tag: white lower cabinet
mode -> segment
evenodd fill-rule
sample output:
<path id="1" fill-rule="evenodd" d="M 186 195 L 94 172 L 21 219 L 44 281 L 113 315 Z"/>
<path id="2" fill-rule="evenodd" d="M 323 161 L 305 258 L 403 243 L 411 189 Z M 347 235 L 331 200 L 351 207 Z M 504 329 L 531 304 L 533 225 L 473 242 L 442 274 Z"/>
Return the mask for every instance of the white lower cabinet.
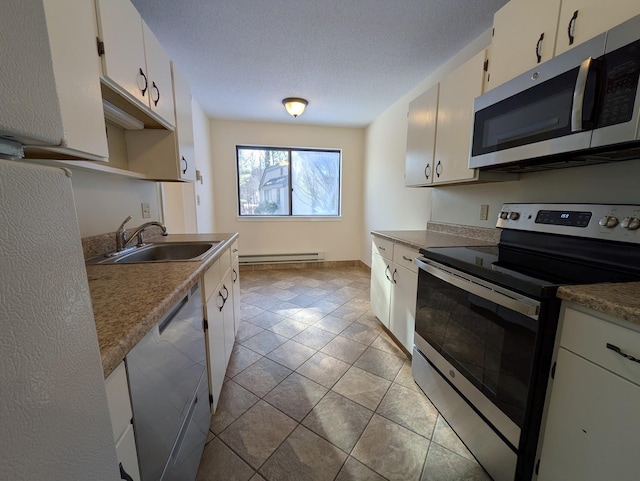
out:
<path id="1" fill-rule="evenodd" d="M 206 336 L 208 360 L 209 383 L 212 407 L 212 411 L 215 412 L 219 399 L 226 371 L 235 341 L 236 323 L 234 310 L 234 278 L 238 279 L 235 283 L 239 285 L 239 279 L 234 276 L 234 272 L 231 263 L 231 249 L 227 249 L 221 256 L 205 273 L 203 277 L 205 297 Z M 239 303 L 239 297 L 235 303 Z"/>
<path id="2" fill-rule="evenodd" d="M 233 308 L 234 314 L 234 330 L 236 334 L 241 320 L 240 303 L 240 281 L 239 258 L 238 242 L 236 240 L 231 247 L 231 253 L 232 263 L 231 267 L 232 271 Z"/>
<path id="3" fill-rule="evenodd" d="M 418 256 L 417 250 L 374 236 L 372 250 L 370 302 L 371 310 L 382 323 L 397 338 L 407 351 L 411 352 L 413 348 L 413 340 L 415 325 L 415 313 L 418 273 L 418 269 L 413 262 L 414 258 Z"/>
<path id="4" fill-rule="evenodd" d="M 132 421 L 132 412 L 125 365 L 124 361 L 105 379 L 105 386 L 107 394 L 107 400 L 110 413 L 118 461 L 120 465 L 120 472 L 123 479 L 127 479 L 124 474 L 128 475 L 133 481 L 140 481 L 139 467 L 136 449 L 136 443 Z"/>
<path id="5" fill-rule="evenodd" d="M 598 481 L 605 480 L 628 481 L 637 480 L 640 469 L 640 459 L 636 442 L 640 426 L 638 411 L 640 404 L 640 364 L 624 357 L 607 346 L 611 345 L 632 356 L 640 359 L 640 332 L 630 324 L 628 328 L 579 310 L 564 306 L 561 324 L 562 329 L 541 447 L 537 480 L 545 481 Z"/>

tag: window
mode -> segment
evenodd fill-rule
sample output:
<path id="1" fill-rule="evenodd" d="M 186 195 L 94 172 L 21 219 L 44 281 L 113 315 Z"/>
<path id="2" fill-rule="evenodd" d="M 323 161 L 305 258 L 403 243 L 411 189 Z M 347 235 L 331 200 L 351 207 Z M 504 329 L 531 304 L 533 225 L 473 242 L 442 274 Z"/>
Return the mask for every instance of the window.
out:
<path id="1" fill-rule="evenodd" d="M 237 165 L 239 204 L 239 216 L 340 216 L 340 186 L 341 156 L 340 151 L 284 148 L 250 147 L 237 146 Z"/>

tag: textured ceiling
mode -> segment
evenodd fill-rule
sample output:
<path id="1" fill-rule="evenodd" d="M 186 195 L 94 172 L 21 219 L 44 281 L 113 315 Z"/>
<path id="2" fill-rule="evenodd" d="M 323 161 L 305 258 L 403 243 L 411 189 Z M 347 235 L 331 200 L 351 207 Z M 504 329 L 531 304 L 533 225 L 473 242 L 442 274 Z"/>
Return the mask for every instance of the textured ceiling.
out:
<path id="1" fill-rule="evenodd" d="M 453 55 L 491 26 L 494 12 L 505 4 L 507 0 L 133 0 L 134 4 L 191 84 L 193 95 L 208 115 L 217 118 L 349 126 L 365 126 Z M 309 102 L 309 108 L 295 120 L 285 112 L 280 100 L 290 96 L 305 97 Z"/>

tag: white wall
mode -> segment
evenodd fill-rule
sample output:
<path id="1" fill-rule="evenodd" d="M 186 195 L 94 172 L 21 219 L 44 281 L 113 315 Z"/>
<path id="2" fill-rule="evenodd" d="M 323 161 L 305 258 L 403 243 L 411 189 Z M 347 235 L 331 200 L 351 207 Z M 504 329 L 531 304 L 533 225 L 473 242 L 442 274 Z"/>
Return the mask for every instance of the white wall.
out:
<path id="1" fill-rule="evenodd" d="M 361 260 L 369 266 L 371 259 L 371 240 L 370 231 L 375 230 L 423 230 L 430 219 L 432 188 L 408 188 L 404 185 L 407 121 L 408 106 L 412 100 L 487 46 L 490 41 L 490 32 L 486 32 L 404 96 L 371 123 L 366 130 L 366 157 L 364 173 L 365 182 L 364 191 L 364 225 L 360 238 Z"/>
<path id="2" fill-rule="evenodd" d="M 293 253 L 322 251 L 326 253 L 325 261 L 360 259 L 360 234 L 362 230 L 362 207 L 364 147 L 364 129 L 221 120 L 211 119 L 211 142 L 214 200 L 217 232 L 239 232 L 241 254 Z M 307 220 L 291 219 L 277 220 L 237 218 L 236 145 L 248 145 L 342 149 L 342 218 L 335 220 Z"/>
<path id="3" fill-rule="evenodd" d="M 132 218 L 127 227 L 134 227 L 150 220 L 159 220 L 159 202 L 156 182 L 145 181 L 109 174 L 73 169 L 72 183 L 81 236 L 86 237 L 115 231 L 121 223 L 130 214 Z M 141 202 L 146 202 L 150 204 L 151 212 L 151 219 L 142 219 Z"/>
<path id="4" fill-rule="evenodd" d="M 216 232 L 215 211 L 214 207 L 213 170 L 211 159 L 211 144 L 209 119 L 196 100 L 192 100 L 193 127 L 194 133 L 194 147 L 196 162 L 196 167 L 200 172 L 202 176 L 202 181 L 195 182 L 195 194 L 199 200 L 196 204 L 197 228 L 199 233 L 209 233 Z"/>

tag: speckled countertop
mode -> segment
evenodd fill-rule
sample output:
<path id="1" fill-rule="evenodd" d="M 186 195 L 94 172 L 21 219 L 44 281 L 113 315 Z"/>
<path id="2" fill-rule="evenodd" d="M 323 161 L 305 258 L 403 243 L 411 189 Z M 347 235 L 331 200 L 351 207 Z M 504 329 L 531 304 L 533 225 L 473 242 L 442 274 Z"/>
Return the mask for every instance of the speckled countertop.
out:
<path id="1" fill-rule="evenodd" d="M 428 229 L 424 230 L 388 231 L 371 231 L 372 234 L 415 249 L 431 247 L 466 246 L 473 245 L 495 245 L 499 240 L 500 230 L 487 228 L 435 223 L 429 222 Z"/>
<path id="2" fill-rule="evenodd" d="M 216 241 L 220 242 L 213 254 L 203 261 L 167 262 L 133 264 L 87 265 L 86 267 L 105 379 L 113 371 L 129 352 L 164 315 L 175 303 L 179 301 L 207 268 L 214 263 L 239 235 L 235 234 L 198 234 L 196 235 L 172 235 L 154 238 L 154 242 Z"/>
<path id="3" fill-rule="evenodd" d="M 566 300 L 635 324 L 640 325 L 640 282 L 632 282 L 630 283 L 609 283 L 574 286 L 566 286 L 558 288 L 558 295 L 561 299 Z"/>

